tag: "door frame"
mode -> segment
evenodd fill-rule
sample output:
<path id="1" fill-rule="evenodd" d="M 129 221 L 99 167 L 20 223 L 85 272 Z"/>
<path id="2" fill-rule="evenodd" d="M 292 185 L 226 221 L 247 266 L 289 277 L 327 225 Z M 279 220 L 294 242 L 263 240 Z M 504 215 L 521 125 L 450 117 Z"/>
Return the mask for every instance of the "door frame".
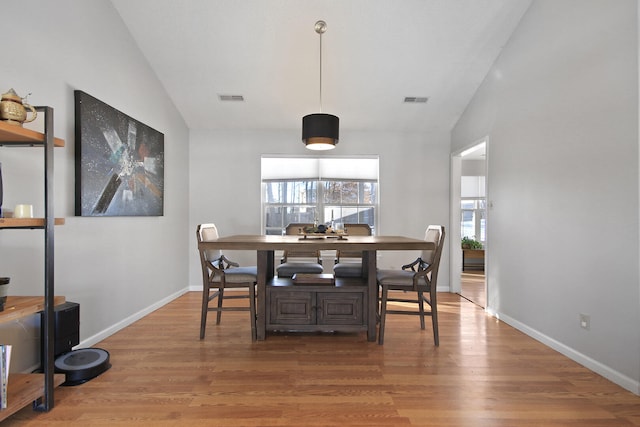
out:
<path id="1" fill-rule="evenodd" d="M 485 190 L 486 194 L 485 227 L 485 310 L 488 305 L 489 296 L 488 294 L 489 288 L 488 284 L 490 263 L 489 238 L 489 213 L 490 209 L 489 194 L 489 136 L 487 135 L 464 147 L 451 153 L 450 170 L 450 240 L 449 250 L 450 254 L 450 291 L 454 293 L 461 293 L 462 251 L 460 250 L 461 232 L 460 222 L 461 214 L 461 175 L 462 154 L 466 151 L 474 148 L 481 144 L 485 143 Z"/>

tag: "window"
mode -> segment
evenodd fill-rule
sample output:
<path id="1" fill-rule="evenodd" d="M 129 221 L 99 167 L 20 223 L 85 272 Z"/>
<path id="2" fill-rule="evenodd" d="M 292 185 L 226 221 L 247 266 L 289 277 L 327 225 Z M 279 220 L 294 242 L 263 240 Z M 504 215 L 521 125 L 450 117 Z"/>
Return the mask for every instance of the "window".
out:
<path id="1" fill-rule="evenodd" d="M 313 223 L 317 220 L 320 224 L 343 223 L 368 223 L 374 231 L 379 200 L 378 193 L 378 158 L 324 158 L 262 157 L 262 189 L 263 233 L 280 236 L 289 223 Z"/>
<path id="2" fill-rule="evenodd" d="M 461 199 L 461 236 L 472 238 L 479 241 L 484 244 L 486 240 L 486 220 L 485 216 L 486 208 L 485 185 L 485 176 L 462 176 Z"/>
<path id="3" fill-rule="evenodd" d="M 461 220 L 462 228 L 461 233 L 462 237 L 467 237 L 475 239 L 484 244 L 486 239 L 485 234 L 485 225 L 486 221 L 485 216 L 485 201 L 482 199 L 467 199 L 461 201 Z"/>

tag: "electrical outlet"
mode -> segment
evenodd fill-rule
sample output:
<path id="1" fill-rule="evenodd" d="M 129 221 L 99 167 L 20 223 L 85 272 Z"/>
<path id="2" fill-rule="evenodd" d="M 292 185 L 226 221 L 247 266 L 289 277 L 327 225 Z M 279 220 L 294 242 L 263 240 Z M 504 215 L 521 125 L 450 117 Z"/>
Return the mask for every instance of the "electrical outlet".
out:
<path id="1" fill-rule="evenodd" d="M 590 317 L 589 315 L 580 313 L 579 315 L 580 323 L 580 327 L 584 329 L 589 330 L 590 328 Z"/>

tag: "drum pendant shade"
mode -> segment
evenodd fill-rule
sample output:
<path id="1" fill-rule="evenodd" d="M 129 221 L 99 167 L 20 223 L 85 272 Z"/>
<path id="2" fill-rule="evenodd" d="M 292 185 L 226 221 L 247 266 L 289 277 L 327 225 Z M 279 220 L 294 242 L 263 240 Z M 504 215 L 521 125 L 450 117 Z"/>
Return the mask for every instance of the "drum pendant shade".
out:
<path id="1" fill-rule="evenodd" d="M 302 120 L 302 139 L 308 149 L 317 150 L 324 150 L 333 149 L 339 140 L 339 118 L 333 115 L 324 113 L 315 113 L 304 116 Z"/>

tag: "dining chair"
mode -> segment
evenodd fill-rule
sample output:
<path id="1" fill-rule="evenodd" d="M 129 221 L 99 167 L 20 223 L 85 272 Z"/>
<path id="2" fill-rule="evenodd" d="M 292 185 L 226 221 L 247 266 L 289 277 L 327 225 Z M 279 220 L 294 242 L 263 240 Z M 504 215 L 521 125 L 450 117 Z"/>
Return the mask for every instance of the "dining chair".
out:
<path id="1" fill-rule="evenodd" d="M 282 255 L 281 262 L 276 268 L 277 276 L 283 278 L 293 277 L 296 273 L 315 274 L 319 274 L 323 273 L 323 268 L 321 255 L 319 250 L 299 251 L 293 251 L 285 250 Z M 291 223 L 285 228 L 285 235 L 295 235 L 302 234 L 306 227 L 312 227 L 314 224 L 300 223 Z"/>
<path id="2" fill-rule="evenodd" d="M 440 260 L 444 244 L 445 230 L 444 226 L 438 225 L 429 225 L 425 232 L 424 240 L 435 244 L 435 249 L 422 251 L 421 256 L 411 263 L 403 266 L 397 270 L 387 270 L 381 269 L 377 271 L 377 281 L 381 291 L 380 302 L 380 319 L 378 343 L 383 345 L 385 332 L 386 314 L 416 315 L 420 316 L 421 329 L 425 330 L 425 315 L 431 316 L 435 346 L 439 346 L 439 339 L 437 309 L 437 280 Z M 390 302 L 417 304 L 417 311 L 406 308 L 389 310 L 386 305 Z M 394 292 L 389 297 L 389 291 L 415 292 L 415 297 L 406 296 L 400 297 Z M 430 306 L 430 311 L 425 312 L 424 303 Z"/>
<path id="3" fill-rule="evenodd" d="M 256 341 L 256 305 L 255 301 L 256 295 L 255 291 L 257 279 L 257 266 L 249 266 L 241 267 L 235 262 L 231 261 L 219 250 L 199 250 L 202 270 L 203 288 L 201 316 L 200 339 L 204 339 L 208 311 L 217 312 L 216 324 L 220 324 L 222 311 L 249 311 L 250 315 L 252 340 Z M 196 232 L 198 243 L 219 239 L 219 233 L 214 223 L 198 224 Z M 223 307 L 223 300 L 249 298 L 249 307 L 239 306 Z M 248 288 L 248 294 L 234 294 L 224 293 L 228 289 L 239 289 Z M 217 304 L 213 306 L 209 304 L 217 298 Z"/>
<path id="4" fill-rule="evenodd" d="M 335 277 L 348 278 L 353 278 L 362 277 L 362 251 L 353 251 L 337 250 L 336 253 L 335 263 L 333 269 Z M 372 232 L 371 227 L 367 224 L 344 224 L 345 234 L 350 235 L 371 236 Z"/>

